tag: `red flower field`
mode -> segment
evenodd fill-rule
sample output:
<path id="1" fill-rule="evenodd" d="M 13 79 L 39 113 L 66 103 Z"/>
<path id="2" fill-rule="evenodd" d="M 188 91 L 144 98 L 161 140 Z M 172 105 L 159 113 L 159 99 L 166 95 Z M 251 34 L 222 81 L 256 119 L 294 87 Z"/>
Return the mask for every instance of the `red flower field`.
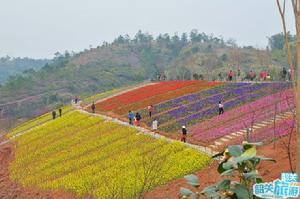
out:
<path id="1" fill-rule="evenodd" d="M 131 91 L 111 98 L 96 104 L 96 111 L 112 111 L 121 115 L 126 113 L 129 110 L 135 110 L 146 107 L 150 104 L 155 104 L 178 97 L 183 95 L 188 94 L 195 92 L 218 85 L 223 83 L 216 82 L 198 81 L 194 81 L 174 81 L 162 82 L 150 85 L 140 88 Z"/>

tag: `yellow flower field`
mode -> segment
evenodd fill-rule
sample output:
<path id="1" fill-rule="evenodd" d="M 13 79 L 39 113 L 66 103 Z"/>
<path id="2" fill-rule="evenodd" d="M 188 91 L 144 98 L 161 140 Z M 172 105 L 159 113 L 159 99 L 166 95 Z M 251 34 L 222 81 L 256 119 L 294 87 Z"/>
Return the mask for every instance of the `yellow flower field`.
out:
<path id="1" fill-rule="evenodd" d="M 11 137 L 23 131 L 27 130 L 40 124 L 48 121 L 52 119 L 52 113 L 50 112 L 45 114 L 44 114 L 38 117 L 23 123 L 12 129 L 8 135 L 8 137 Z M 74 108 L 70 105 L 62 107 L 62 113 L 64 114 L 69 112 L 73 110 Z"/>
<path id="2" fill-rule="evenodd" d="M 207 166 L 211 160 L 208 156 L 192 149 L 186 147 L 177 141 L 171 144 L 162 139 L 158 140 L 138 132 L 136 129 L 122 126 L 112 122 L 105 121 L 101 118 L 79 113 L 78 111 L 74 111 L 62 117 L 47 123 L 40 127 L 34 128 L 27 133 L 12 140 L 15 148 L 15 159 L 10 167 L 11 178 L 26 187 L 32 186 L 36 186 L 43 189 L 62 189 L 76 193 L 79 196 L 90 194 L 97 198 L 135 198 L 157 186 L 165 184 L 171 180 L 201 169 Z"/>

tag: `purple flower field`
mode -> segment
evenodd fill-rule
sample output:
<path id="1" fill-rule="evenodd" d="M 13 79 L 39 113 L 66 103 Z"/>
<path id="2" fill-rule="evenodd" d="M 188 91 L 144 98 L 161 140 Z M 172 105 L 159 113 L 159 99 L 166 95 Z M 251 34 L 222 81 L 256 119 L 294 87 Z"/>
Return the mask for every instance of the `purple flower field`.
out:
<path id="1" fill-rule="evenodd" d="M 153 116 L 159 119 L 158 120 L 161 126 L 161 130 L 167 132 L 178 131 L 181 125 L 191 126 L 214 116 L 218 114 L 218 103 L 221 99 L 224 105 L 224 108 L 226 112 L 232 109 L 261 98 L 287 89 L 291 86 L 289 83 L 252 83 L 254 84 L 246 83 L 240 83 L 238 84 L 228 84 L 216 87 L 208 90 L 174 99 L 155 106 L 156 114 Z M 151 120 L 146 121 L 150 124 Z"/>

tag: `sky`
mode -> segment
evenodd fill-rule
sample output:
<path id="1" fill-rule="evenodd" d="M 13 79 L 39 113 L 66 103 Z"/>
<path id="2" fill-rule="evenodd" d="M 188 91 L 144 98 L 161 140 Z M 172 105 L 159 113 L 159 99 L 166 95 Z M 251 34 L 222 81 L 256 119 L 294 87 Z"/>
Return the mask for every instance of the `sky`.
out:
<path id="1" fill-rule="evenodd" d="M 217 36 L 222 35 L 224 39 L 235 39 L 239 45 L 250 45 L 261 48 L 267 47 L 267 37 L 282 31 L 282 26 L 275 0 L 27 0 L 0 0 L 0 56 L 43 58 L 52 58 L 55 52 L 73 51 L 77 52 L 100 45 L 105 41 L 112 42 L 117 36 L 127 34 L 133 37 L 139 29 L 155 36 L 161 33 L 178 34 L 189 32 L 193 29 Z M 292 9 L 288 5 L 287 14 L 288 29 L 295 33 Z"/>

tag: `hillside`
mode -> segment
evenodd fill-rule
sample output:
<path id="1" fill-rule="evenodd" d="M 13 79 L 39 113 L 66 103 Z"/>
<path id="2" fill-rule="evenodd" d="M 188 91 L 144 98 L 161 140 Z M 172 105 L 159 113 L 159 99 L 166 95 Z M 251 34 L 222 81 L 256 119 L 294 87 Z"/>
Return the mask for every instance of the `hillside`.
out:
<path id="1" fill-rule="evenodd" d="M 218 161 L 211 159 L 212 155 L 221 152 L 228 145 L 234 144 L 240 145 L 243 141 L 256 142 L 262 142 L 266 145 L 258 149 L 258 154 L 274 157 L 279 162 L 259 164 L 259 171 L 263 177 L 269 181 L 277 179 L 280 172 L 293 170 L 295 158 L 294 147 L 294 105 L 291 84 L 287 82 L 231 83 L 190 80 L 186 81 L 169 81 L 137 85 L 133 88 L 124 87 L 97 95 L 96 108 L 95 113 L 91 113 L 90 105 L 83 107 L 74 103 L 70 106 L 64 107 L 62 116 L 53 120 L 50 113 L 41 116 L 25 123 L 13 129 L 6 135 L 5 142 L 0 142 L 0 156 L 4 161 L 11 152 L 14 156 L 11 161 L 9 171 L 4 166 L 0 172 L 10 176 L 10 180 L 0 178 L 0 182 L 10 190 L 13 188 L 6 183 L 16 183 L 25 190 L 34 187 L 34 191 L 39 190 L 60 192 L 68 198 L 87 198 L 91 196 L 95 198 L 137 198 L 146 196 L 146 198 L 173 198 L 178 196 L 179 186 L 185 186 L 181 178 L 186 174 L 195 173 L 201 177 L 201 187 L 214 183 L 220 178 L 216 170 Z M 142 113 L 141 126 L 128 124 L 127 114 L 129 110 Z M 181 125 L 185 125 L 188 131 L 187 143 L 181 143 Z M 225 113 L 218 115 L 218 103 L 220 99 L 224 105 Z M 148 117 L 147 106 L 151 103 L 154 107 L 152 117 Z M 151 123 L 155 117 L 158 121 L 158 130 L 152 130 Z M 287 146 L 292 143 L 289 153 Z M 77 196 L 69 195 L 65 192 L 73 193 Z M 276 168 L 275 173 L 270 171 Z"/>
<path id="2" fill-rule="evenodd" d="M 225 80 L 227 72 L 232 69 L 236 75 L 238 67 L 241 71 L 240 78 L 245 79 L 250 69 L 255 70 L 257 74 L 262 70 L 267 70 L 267 66 L 271 67 L 269 72 L 273 80 L 281 80 L 280 72 L 284 63 L 285 56 L 281 54 L 279 56 L 268 50 L 259 50 L 252 47 L 238 47 L 233 41 L 225 41 L 221 38 L 196 32 L 194 29 L 189 35 L 185 33 L 180 36 L 176 35 L 171 36 L 167 34 L 160 35 L 156 38 L 146 33 L 138 32 L 135 37 L 131 39 L 127 36 L 119 36 L 112 44 L 104 43 L 100 46 L 75 54 L 66 53 L 62 54 L 57 53 L 51 64 L 46 65 L 38 71 L 28 71 L 22 75 L 12 78 L 0 88 L 0 104 L 1 116 L 0 123 L 2 127 L 7 129 L 17 123 L 41 114 L 68 103 L 73 96 L 78 95 L 82 97 L 91 95 L 95 93 L 126 85 L 134 84 L 140 82 L 152 79 L 176 79 L 185 80 L 190 79 Z M 276 51 L 283 51 L 281 48 Z"/>

